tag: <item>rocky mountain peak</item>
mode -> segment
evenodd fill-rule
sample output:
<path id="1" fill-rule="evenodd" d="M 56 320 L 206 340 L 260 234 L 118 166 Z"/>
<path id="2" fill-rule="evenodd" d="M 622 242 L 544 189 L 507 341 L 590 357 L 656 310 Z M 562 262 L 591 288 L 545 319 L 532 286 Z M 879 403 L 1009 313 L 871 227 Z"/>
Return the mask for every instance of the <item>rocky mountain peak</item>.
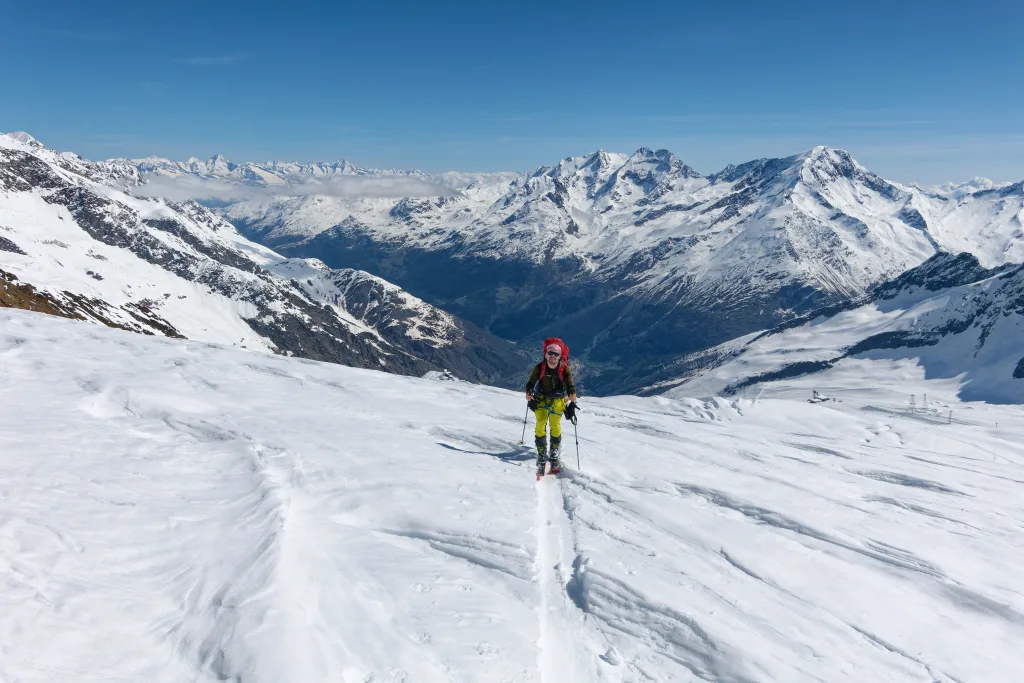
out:
<path id="1" fill-rule="evenodd" d="M 5 134 L 10 138 L 28 146 L 38 148 L 43 148 L 43 145 L 31 135 L 23 131 L 16 131 Z"/>
<path id="2" fill-rule="evenodd" d="M 237 164 L 231 163 L 222 154 L 216 154 L 207 161 L 206 166 L 208 172 L 216 175 L 220 174 L 229 173 L 237 168 Z"/>
<path id="3" fill-rule="evenodd" d="M 806 180 L 809 176 L 820 182 L 825 182 L 841 177 L 852 178 L 859 172 L 863 173 L 867 171 L 856 162 L 848 152 L 823 146 L 818 146 L 800 156 L 800 163 L 802 174 Z"/>

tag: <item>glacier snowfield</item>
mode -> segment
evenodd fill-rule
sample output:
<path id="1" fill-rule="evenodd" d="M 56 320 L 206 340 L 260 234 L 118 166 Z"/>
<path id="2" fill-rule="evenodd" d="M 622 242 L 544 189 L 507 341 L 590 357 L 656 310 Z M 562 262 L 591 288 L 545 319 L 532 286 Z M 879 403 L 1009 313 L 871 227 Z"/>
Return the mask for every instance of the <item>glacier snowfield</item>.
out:
<path id="1" fill-rule="evenodd" d="M 248 352 L 201 342 L 150 337 L 19 311 L 0 311 L 0 677 L 2 683 L 92 681 L 311 683 L 495 681 L 546 683 L 616 681 L 1015 683 L 1024 680 L 1024 416 L 1020 407 L 958 402 L 953 380 L 927 381 L 913 360 L 847 363 L 819 387 L 838 401 L 808 404 L 812 380 L 779 384 L 736 400 L 626 397 L 581 400 L 578 470 L 573 431 L 567 428 L 566 475 L 533 482 L 531 449 L 519 444 L 525 407 L 521 394 L 467 383 L 413 378 Z M 934 412 L 904 413 L 910 393 L 927 393 Z"/>

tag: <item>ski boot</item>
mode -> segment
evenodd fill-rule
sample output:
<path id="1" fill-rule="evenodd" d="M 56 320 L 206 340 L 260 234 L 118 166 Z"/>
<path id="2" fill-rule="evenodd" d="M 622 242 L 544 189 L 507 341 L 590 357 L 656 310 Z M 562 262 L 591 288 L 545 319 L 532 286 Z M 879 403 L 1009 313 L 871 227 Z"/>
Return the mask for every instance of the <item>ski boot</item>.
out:
<path id="1" fill-rule="evenodd" d="M 548 458 L 550 465 L 549 474 L 558 474 L 560 471 L 560 463 L 559 456 L 561 437 L 556 437 L 552 436 L 550 451 Z"/>
<path id="2" fill-rule="evenodd" d="M 538 454 L 536 464 L 537 462 L 537 470 L 536 474 L 538 481 L 545 475 L 545 467 L 547 459 L 547 448 L 546 437 L 536 437 L 535 441 Z"/>

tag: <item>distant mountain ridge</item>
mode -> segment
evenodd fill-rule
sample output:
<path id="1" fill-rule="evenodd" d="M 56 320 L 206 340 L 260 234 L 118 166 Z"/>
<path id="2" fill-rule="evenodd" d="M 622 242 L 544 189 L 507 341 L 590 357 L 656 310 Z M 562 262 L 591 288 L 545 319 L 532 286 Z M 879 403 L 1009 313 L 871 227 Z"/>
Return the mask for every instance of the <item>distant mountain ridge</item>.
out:
<path id="1" fill-rule="evenodd" d="M 355 269 L 331 269 L 315 259 L 288 259 L 241 236 L 232 225 L 194 201 L 172 202 L 128 194 L 145 182 L 136 165 L 122 162 L 88 162 L 72 154 L 53 152 L 27 134 L 0 135 L 0 277 L 4 282 L 0 304 L 97 322 L 142 333 L 195 339 L 405 374 L 417 374 L 446 369 L 462 378 L 500 383 L 527 362 L 515 346 L 426 303 L 383 279 Z"/>
<path id="2" fill-rule="evenodd" d="M 249 162 L 234 164 L 219 154 L 205 161 L 194 157 L 182 162 L 155 157 L 131 160 L 125 159 L 111 160 L 134 165 L 141 173 L 156 174 L 172 177 L 191 175 L 206 178 L 229 179 L 248 184 L 261 185 L 272 184 L 284 184 L 308 178 L 328 178 L 338 175 L 378 174 L 383 172 L 357 168 L 345 160 L 334 162 L 313 162 L 309 163 L 272 161 L 263 163 Z"/>

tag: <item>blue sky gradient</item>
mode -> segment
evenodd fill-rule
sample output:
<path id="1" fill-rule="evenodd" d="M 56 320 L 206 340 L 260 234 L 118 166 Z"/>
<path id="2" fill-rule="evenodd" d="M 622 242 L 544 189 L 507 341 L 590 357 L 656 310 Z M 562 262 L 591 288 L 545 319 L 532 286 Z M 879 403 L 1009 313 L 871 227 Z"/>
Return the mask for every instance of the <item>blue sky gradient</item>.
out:
<path id="1" fill-rule="evenodd" d="M 872 170 L 898 181 L 942 182 L 982 175 L 1001 181 L 1024 179 L 1024 51 L 1019 49 L 1024 3 L 865 2 L 595 3 L 443 3 L 115 2 L 0 2 L 0 130 L 26 130 L 53 148 L 73 150 L 89 158 L 160 155 L 177 159 L 221 153 L 233 160 L 346 158 L 362 166 L 451 170 L 524 170 L 601 148 L 630 153 L 640 146 L 667 147 L 702 173 L 758 157 L 794 154 L 820 143 L 846 149 Z"/>

